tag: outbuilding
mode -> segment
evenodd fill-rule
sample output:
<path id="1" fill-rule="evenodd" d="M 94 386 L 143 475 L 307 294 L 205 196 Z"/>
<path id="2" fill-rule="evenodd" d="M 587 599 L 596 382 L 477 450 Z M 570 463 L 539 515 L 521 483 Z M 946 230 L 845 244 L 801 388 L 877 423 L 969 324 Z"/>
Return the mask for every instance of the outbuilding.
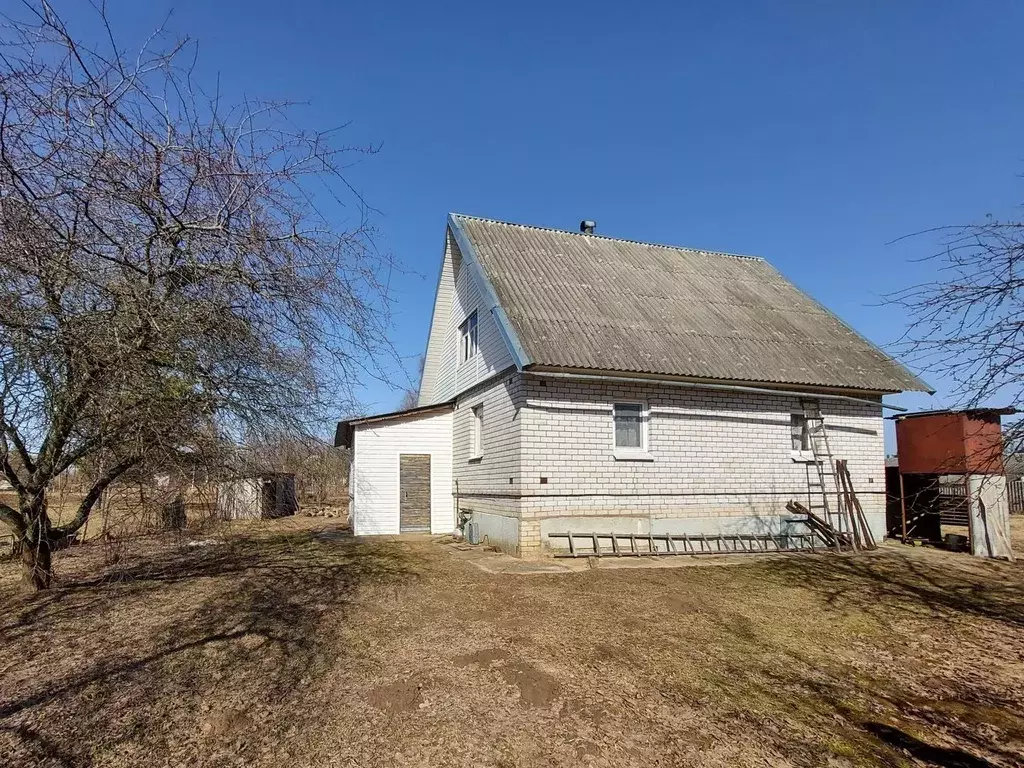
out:
<path id="1" fill-rule="evenodd" d="M 354 535 L 414 533 L 451 534 L 456 527 L 452 477 L 452 433 L 453 403 L 443 403 L 425 407 L 342 422 L 338 425 L 335 444 L 352 450 L 350 474 L 350 516 Z"/>
<path id="2" fill-rule="evenodd" d="M 266 472 L 247 476 L 238 477 L 223 481 L 217 487 L 217 505 L 218 515 L 223 519 L 264 519 L 294 515 L 298 509 L 294 475 L 289 473 Z"/>

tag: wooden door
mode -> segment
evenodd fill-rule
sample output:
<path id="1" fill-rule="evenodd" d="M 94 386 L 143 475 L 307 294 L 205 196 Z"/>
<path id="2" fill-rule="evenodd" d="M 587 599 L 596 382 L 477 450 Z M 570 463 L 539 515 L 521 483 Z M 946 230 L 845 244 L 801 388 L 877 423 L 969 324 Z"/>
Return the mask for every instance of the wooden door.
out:
<path id="1" fill-rule="evenodd" d="M 430 454 L 400 454 L 399 500 L 400 522 L 400 532 L 430 532 Z"/>

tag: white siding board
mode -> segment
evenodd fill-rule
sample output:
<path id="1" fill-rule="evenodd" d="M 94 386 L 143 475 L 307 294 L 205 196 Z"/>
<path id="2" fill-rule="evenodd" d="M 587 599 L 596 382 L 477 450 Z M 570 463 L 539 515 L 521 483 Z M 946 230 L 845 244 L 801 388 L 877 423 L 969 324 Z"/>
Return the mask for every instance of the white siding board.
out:
<path id="1" fill-rule="evenodd" d="M 357 426 L 354 433 L 354 456 L 352 480 L 353 506 L 352 522 L 354 535 L 398 534 L 400 530 L 399 511 L 399 454 L 431 454 L 431 534 L 451 533 L 456 525 L 452 492 L 452 412 L 442 412 L 409 417 Z"/>
<path id="2" fill-rule="evenodd" d="M 444 402 L 515 365 L 513 359 L 477 278 L 471 269 L 466 268 L 454 240 L 449 234 L 446 249 L 446 261 L 450 260 L 454 266 L 454 291 L 443 340 L 442 352 L 438 361 L 431 394 L 432 402 Z M 475 310 L 478 318 L 478 349 L 473 358 L 465 362 L 459 360 L 460 325 Z"/>
<path id="3" fill-rule="evenodd" d="M 520 459 L 519 410 L 521 405 L 522 376 L 514 371 L 460 397 L 454 414 L 453 429 L 453 458 L 455 462 L 454 476 L 459 482 L 459 494 L 500 494 L 504 496 L 519 491 Z M 471 454 L 472 408 L 483 405 L 482 451 L 479 458 L 474 459 Z"/>
<path id="4" fill-rule="evenodd" d="M 432 316 L 418 398 L 418 406 L 432 405 L 443 400 L 437 396 L 437 383 L 445 366 L 444 357 L 446 346 L 446 339 L 451 322 L 452 306 L 455 293 L 455 275 L 460 265 L 456 260 L 457 253 L 453 252 L 454 242 L 450 232 L 446 229 L 445 247 Z"/>

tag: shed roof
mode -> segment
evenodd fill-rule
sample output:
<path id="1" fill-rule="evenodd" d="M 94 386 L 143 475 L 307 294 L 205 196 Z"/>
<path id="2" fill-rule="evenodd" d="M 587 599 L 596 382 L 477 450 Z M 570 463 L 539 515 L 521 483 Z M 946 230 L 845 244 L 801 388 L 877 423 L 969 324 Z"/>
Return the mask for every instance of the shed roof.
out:
<path id="1" fill-rule="evenodd" d="M 930 391 L 930 387 L 796 287 L 763 259 L 514 224 L 452 213 L 450 221 L 461 246 L 468 245 L 487 278 L 530 365 L 753 382 L 796 384 L 883 392 Z"/>
<path id="2" fill-rule="evenodd" d="M 1012 415 L 1019 413 L 1015 407 L 976 407 L 970 408 L 932 409 L 896 414 L 887 418 L 894 420 L 901 420 L 941 415 L 954 415 L 963 414 L 970 418 L 978 417 Z"/>
<path id="3" fill-rule="evenodd" d="M 350 448 L 352 444 L 352 432 L 354 428 L 366 424 L 397 420 L 413 416 L 422 416 L 437 412 L 452 411 L 456 401 L 450 400 L 442 402 L 391 412 L 360 417 L 338 422 L 336 427 L 334 447 Z"/>

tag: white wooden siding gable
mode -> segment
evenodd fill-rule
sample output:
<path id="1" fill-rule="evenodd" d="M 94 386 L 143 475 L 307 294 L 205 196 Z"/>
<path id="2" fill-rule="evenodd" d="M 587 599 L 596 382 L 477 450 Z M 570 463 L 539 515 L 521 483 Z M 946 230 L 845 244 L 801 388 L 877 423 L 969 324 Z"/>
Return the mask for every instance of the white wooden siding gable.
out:
<path id="1" fill-rule="evenodd" d="M 455 275 L 460 265 L 456 263 L 457 248 L 454 244 L 450 230 L 446 230 L 444 253 L 436 292 L 418 396 L 418 406 L 427 406 L 442 401 L 436 395 L 438 378 L 444 351 L 444 342 L 451 320 L 453 300 L 455 293 Z"/>
<path id="2" fill-rule="evenodd" d="M 513 366 L 520 368 L 526 363 L 500 319 L 502 311 L 478 264 L 466 250 L 472 247 L 459 234 L 457 224 L 450 218 L 445 243 L 445 250 L 431 324 L 418 401 L 418 405 L 423 406 L 446 401 L 499 373 Z M 475 310 L 477 314 L 478 349 L 473 358 L 462 363 L 459 356 L 460 326 Z"/>
<path id="3" fill-rule="evenodd" d="M 452 412 L 444 411 L 355 426 L 353 437 L 354 460 L 352 473 L 353 493 L 352 523 L 354 535 L 398 534 L 400 530 L 399 509 L 399 454 L 431 454 L 431 534 L 451 533 L 456 525 L 452 491 Z"/>

